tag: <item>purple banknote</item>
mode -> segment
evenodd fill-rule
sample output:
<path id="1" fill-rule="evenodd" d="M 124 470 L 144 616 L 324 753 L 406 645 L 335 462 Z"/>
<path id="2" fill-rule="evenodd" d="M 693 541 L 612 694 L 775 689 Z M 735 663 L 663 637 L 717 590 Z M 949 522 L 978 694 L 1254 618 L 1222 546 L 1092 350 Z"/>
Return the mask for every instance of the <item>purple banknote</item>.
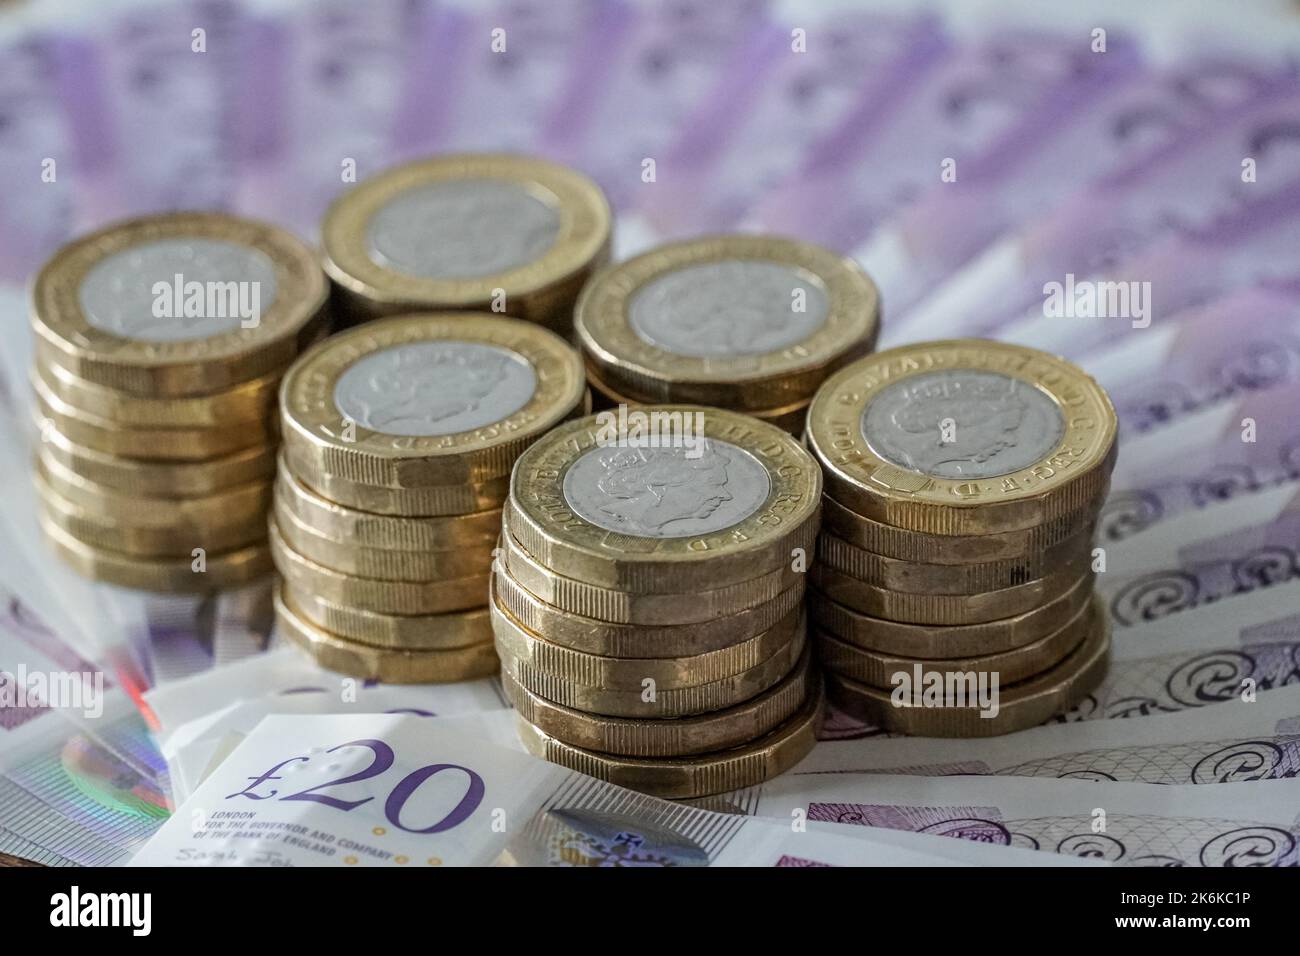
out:
<path id="1" fill-rule="evenodd" d="M 1008 29 L 993 31 L 978 42 L 958 46 L 940 63 L 916 77 L 902 94 L 883 106 L 854 114 L 814 145 L 805 161 L 787 185 L 761 200 L 747 219 L 754 227 L 801 236 L 847 252 L 857 248 L 877 229 L 936 185 L 961 180 L 964 168 L 1022 124 L 1077 110 L 1104 97 L 1141 67 L 1137 47 L 1120 35 L 1111 36 L 1105 54 L 1090 50 L 1088 35 L 1063 36 Z"/>
<path id="2" fill-rule="evenodd" d="M 637 6 L 635 21 L 603 45 L 603 56 L 581 75 L 574 78 L 535 147 L 543 154 L 565 161 L 589 173 L 605 188 L 615 209 L 623 212 L 653 198 L 661 163 L 683 120 L 726 79 L 749 69 L 755 57 L 760 57 L 774 38 L 765 0 L 721 0 L 707 4 L 658 4 Z"/>
<path id="3" fill-rule="evenodd" d="M 771 39 L 747 69 L 715 92 L 687 124 L 665 157 L 653 202 L 643 204 L 641 212 L 659 239 L 734 228 L 753 204 L 795 172 L 809 147 L 840 125 L 877 114 L 908 91 L 951 47 L 933 16 L 895 17 L 862 11 L 839 11 L 811 24 L 793 20 L 773 29 Z"/>
<path id="4" fill-rule="evenodd" d="M 1205 123 L 1137 162 L 1092 184 L 988 249 L 911 311 L 894 335 L 988 335 L 1075 355 L 1134 330 L 1144 331 L 1194 301 L 1188 280 L 1203 296 L 1206 288 L 1196 282 L 1195 269 L 1158 255 L 1162 268 L 1158 273 L 1141 259 L 1164 242 L 1181 240 L 1207 249 L 1223 241 L 1215 235 L 1228 230 L 1235 237 L 1285 233 L 1295 212 L 1300 180 L 1300 82 L 1287 75 L 1270 81 L 1245 105 L 1230 105 L 1212 114 Z"/>
<path id="5" fill-rule="evenodd" d="M 1263 67 L 1237 59 L 1205 57 L 1158 71 L 1118 71 L 1110 91 L 1093 97 L 1087 87 L 1047 118 L 1034 114 L 1008 133 L 997 146 L 963 165 L 956 181 L 935 184 L 873 235 L 856 254 L 881 285 L 895 317 L 901 316 L 939 282 L 948 277 L 1006 232 L 1034 219 L 1081 186 L 1160 149 L 1227 106 L 1245 104 L 1265 88 L 1271 76 Z M 887 329 L 901 335 L 907 331 L 906 320 Z"/>

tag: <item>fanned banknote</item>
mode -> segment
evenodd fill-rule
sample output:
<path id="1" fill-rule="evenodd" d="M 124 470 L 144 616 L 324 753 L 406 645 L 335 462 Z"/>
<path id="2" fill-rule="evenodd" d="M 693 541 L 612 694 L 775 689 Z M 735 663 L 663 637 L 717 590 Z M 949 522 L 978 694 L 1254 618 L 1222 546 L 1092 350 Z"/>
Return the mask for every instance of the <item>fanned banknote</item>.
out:
<path id="1" fill-rule="evenodd" d="M 788 820 L 800 816 L 812 821 L 887 828 L 1105 861 L 1125 866 L 1188 866 L 1197 867 L 1296 866 L 1300 857 L 1300 779 L 1282 779 L 1207 785 L 1165 785 L 1111 782 L 1102 788 L 1088 781 L 1011 777 L 969 776 L 920 777 L 867 773 L 787 776 L 736 796 L 736 803 L 755 814 Z"/>
<path id="2" fill-rule="evenodd" d="M 1074 356 L 1112 338 L 1124 326 L 1143 331 L 1158 318 L 1195 303 L 1167 273 L 1156 288 L 1150 275 L 1131 265 L 1140 254 L 1177 235 L 1191 242 L 1212 242 L 1225 228 L 1244 236 L 1256 229 L 1275 230 L 1278 215 L 1286 223 L 1294 219 L 1294 198 L 1300 179 L 1300 165 L 1287 133 L 1300 109 L 1300 82 L 1290 72 L 1276 79 L 1246 106 L 1227 105 L 1207 118 L 1205 123 L 1055 205 L 1053 209 L 992 246 L 923 300 L 894 332 L 903 336 L 987 335 Z"/>
<path id="3" fill-rule="evenodd" d="M 1210 784 L 1300 776 L 1300 683 L 1262 695 L 1241 696 L 1185 713 L 1156 714 L 1136 722 L 1108 720 L 1051 724 L 999 737 L 964 740 L 893 737 L 823 742 L 790 774 L 832 774 L 862 772 L 884 772 L 917 775 L 988 775 L 1014 777 L 1056 777 L 1100 782 L 1119 781 L 1167 784 Z"/>
<path id="4" fill-rule="evenodd" d="M 946 856 L 943 841 L 887 835 L 884 841 L 862 831 L 771 823 L 736 814 L 719 814 L 638 794 L 454 731 L 436 720 L 396 715 L 299 717 L 269 715 L 214 771 L 132 862 L 138 865 L 366 865 L 419 867 L 495 864 L 578 866 L 762 866 L 1024 864 L 1032 858 L 984 852 Z"/>

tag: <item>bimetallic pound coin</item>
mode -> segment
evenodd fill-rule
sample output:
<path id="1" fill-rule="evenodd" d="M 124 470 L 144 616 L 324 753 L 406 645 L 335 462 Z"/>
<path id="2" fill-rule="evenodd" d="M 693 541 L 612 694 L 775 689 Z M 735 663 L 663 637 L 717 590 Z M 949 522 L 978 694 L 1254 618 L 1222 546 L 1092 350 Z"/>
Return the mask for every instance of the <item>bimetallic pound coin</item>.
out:
<path id="1" fill-rule="evenodd" d="M 685 657 L 723 648 L 747 639 L 773 626 L 801 603 L 805 589 L 802 581 L 770 598 L 731 614 L 717 616 L 705 621 L 673 625 L 619 624 L 568 612 L 547 603 L 513 578 L 503 562 L 498 562 L 492 581 L 492 599 L 525 627 L 552 642 L 584 652 L 609 657 Z"/>
<path id="2" fill-rule="evenodd" d="M 442 614 L 414 615 L 386 614 L 330 601 L 317 594 L 305 591 L 284 578 L 279 583 L 282 599 L 298 617 L 325 631 L 354 642 L 384 648 L 404 650 L 444 650 L 491 642 L 493 638 L 489 610 L 486 606 Z"/>
<path id="3" fill-rule="evenodd" d="M 864 614 L 905 623 L 936 625 L 967 625 L 999 620 L 1028 612 L 1068 591 L 1084 573 L 1091 575 L 1089 554 L 1083 553 L 1067 561 L 1043 577 L 1007 588 L 963 595 L 921 593 L 894 591 L 868 584 L 822 564 L 815 565 L 810 572 L 812 587 L 836 602 Z"/>
<path id="4" fill-rule="evenodd" d="M 70 440 L 46 420 L 37 415 L 34 420 L 41 439 L 39 450 L 41 456 L 57 462 L 70 472 L 105 488 L 151 497 L 174 498 L 201 497 L 219 493 L 233 487 L 272 478 L 276 471 L 276 457 L 274 448 L 262 445 L 221 457 L 191 462 L 130 459 L 95 450 Z"/>
<path id="5" fill-rule="evenodd" d="M 777 684 L 752 699 L 723 710 L 694 717 L 669 720 L 614 718 L 593 715 L 557 705 L 529 692 L 503 671 L 500 678 L 507 697 L 523 718 L 542 732 L 572 746 L 608 754 L 638 757 L 679 757 L 728 749 L 765 736 L 794 715 L 816 689 L 821 680 L 813 666 L 811 650 L 807 649 L 794 669 Z"/>
<path id="6" fill-rule="evenodd" d="M 134 395 L 81 379 L 52 360 L 43 362 L 38 354 L 36 373 L 50 393 L 70 407 L 124 427 L 149 428 L 218 428 L 250 423 L 254 429 L 275 416 L 277 392 L 282 374 L 281 370 L 218 392 L 200 396 L 155 398 Z"/>
<path id="7" fill-rule="evenodd" d="M 875 688 L 833 673 L 827 673 L 827 695 L 836 706 L 852 716 L 892 732 L 929 737 L 977 737 L 998 735 L 1033 727 L 1073 707 L 1101 682 L 1108 666 L 1110 643 L 1110 619 L 1105 614 L 1093 617 L 1094 625 L 1085 640 L 1057 665 L 1019 683 L 994 686 L 992 673 L 954 670 L 943 673 L 943 692 L 936 688 L 933 701 L 927 703 L 925 688 L 914 680 L 889 690 Z"/>
<path id="8" fill-rule="evenodd" d="M 900 623 L 866 615 L 833 601 L 813 588 L 808 593 L 809 614 L 817 627 L 848 643 L 880 654 L 923 659 L 948 659 L 995 654 L 1035 642 L 1063 626 L 1086 605 L 1093 590 L 1094 576 L 1090 573 L 1082 576 L 1061 596 L 1019 615 L 979 624 L 949 626 Z"/>
<path id="9" fill-rule="evenodd" d="M 297 591 L 316 594 L 333 603 L 394 615 L 429 615 L 469 609 L 485 604 L 488 588 L 487 576 L 480 574 L 422 582 L 412 582 L 365 578 L 332 570 L 306 558 L 288 546 L 272 518 L 269 523 L 268 539 L 276 569 Z"/>
<path id="10" fill-rule="evenodd" d="M 858 515 L 826 494 L 823 499 L 823 526 L 825 530 L 857 547 L 891 559 L 922 564 L 962 565 L 1035 560 L 1041 553 L 1078 538 L 1094 526 L 1099 507 L 1106 497 L 1108 482 L 1095 499 L 1074 512 L 1070 512 L 1035 527 L 1016 531 L 975 535 L 938 535 L 901 529 Z"/>
<path id="11" fill-rule="evenodd" d="M 253 513 L 223 515 L 217 512 L 186 508 L 190 501 L 175 499 L 151 499 L 158 508 L 152 512 L 139 500 L 123 496 L 121 514 L 104 510 L 102 501 L 97 507 L 89 507 L 62 494 L 38 471 L 34 480 L 45 524 L 57 527 L 90 546 L 136 557 L 165 559 L 194 557 L 198 553 L 220 553 L 264 542 L 264 511 L 256 506 L 256 490 L 244 500 L 232 499 L 243 511 Z"/>
<path id="12" fill-rule="evenodd" d="M 641 691 L 647 679 L 663 690 L 713 683 L 743 672 L 762 663 L 791 641 L 801 621 L 802 609 L 796 609 L 770 629 L 731 646 L 685 657 L 623 658 L 594 655 L 555 644 L 530 631 L 498 604 L 491 604 L 494 635 L 501 651 L 546 673 L 575 683 L 614 689 Z"/>
<path id="13" fill-rule="evenodd" d="M 139 557 L 87 544 L 52 522 L 42 513 L 38 516 L 45 538 L 60 557 L 85 577 L 125 587 L 164 593 L 206 593 L 241 586 L 262 577 L 272 570 L 270 554 L 264 542 L 224 553 L 207 553 L 180 559 L 153 559 Z"/>
<path id="14" fill-rule="evenodd" d="M 796 436 L 802 434 L 811 398 L 773 409 L 749 409 L 744 413 L 775 426 Z M 613 408 L 621 404 L 630 407 L 656 403 L 651 399 L 636 399 L 620 392 L 602 380 L 592 361 L 588 361 L 586 367 L 587 380 L 593 391 L 594 395 L 600 399 L 597 410 Z"/>
<path id="15" fill-rule="evenodd" d="M 498 641 L 497 649 L 502 661 L 502 669 L 531 693 L 560 705 L 589 713 L 615 717 L 642 718 L 675 718 L 693 716 L 730 707 L 753 698 L 776 684 L 792 670 L 803 652 L 806 642 L 805 623 L 800 620 L 793 638 L 785 643 L 769 658 L 746 670 L 714 682 L 682 687 L 663 688 L 649 679 L 639 687 L 626 689 L 584 684 L 554 676 L 529 661 L 515 658 Z"/>
<path id="16" fill-rule="evenodd" d="M 508 531 L 500 541 L 505 571 L 530 592 L 556 609 L 575 615 L 617 624 L 660 626 L 697 624 L 742 612 L 803 584 L 807 574 L 788 565 L 783 565 L 757 577 L 721 587 L 669 593 L 644 593 L 593 585 L 551 572 L 523 549 Z"/>
<path id="17" fill-rule="evenodd" d="M 272 500 L 272 482 L 266 479 L 230 487 L 208 496 L 169 497 L 134 494 L 102 486 L 71 471 L 41 447 L 36 455 L 36 475 L 41 483 L 88 513 L 138 528 L 190 530 L 225 527 L 262 520 Z"/>
<path id="18" fill-rule="evenodd" d="M 365 547 L 401 551 L 441 551 L 465 548 L 469 549 L 492 548 L 500 535 L 502 524 L 500 508 L 441 517 L 399 517 L 365 511 L 337 504 L 313 492 L 296 479 L 290 469 L 282 463 L 276 482 L 276 499 L 278 505 L 323 536 Z"/>
<path id="19" fill-rule="evenodd" d="M 33 324 L 41 354 L 88 383 L 147 397 L 173 397 L 209 394 L 269 375 L 288 365 L 306 341 L 319 334 L 326 321 L 327 282 L 313 250 L 283 229 L 218 213 L 171 213 L 126 221 L 77 239 L 63 247 L 39 272 L 33 286 Z"/>
<path id="20" fill-rule="evenodd" d="M 880 300 L 875 285 L 853 261 L 814 245 L 776 237 L 735 235 L 688 240 L 659 247 L 603 271 L 586 287 L 575 311 L 575 330 L 588 363 L 598 368 L 601 379 L 620 393 L 660 402 L 694 402 L 742 410 L 767 410 L 807 401 L 830 372 L 873 349 L 879 329 Z"/>
<path id="21" fill-rule="evenodd" d="M 1106 392 L 1090 377 L 1063 359 L 1020 346 L 985 340 L 970 339 L 917 344 L 866 357 L 831 376 L 813 401 L 808 418 L 808 444 L 825 469 L 827 494 L 854 512 L 889 526 L 936 535 L 980 535 L 1025 530 L 1094 504 L 1109 478 L 1116 451 L 1117 418 Z"/>
<path id="22" fill-rule="evenodd" d="M 326 270 L 341 292 L 346 308 L 357 317 L 374 317 L 412 311 L 487 309 L 562 327 L 584 281 L 609 255 L 612 216 L 600 187 L 578 172 L 540 159 L 502 154 L 444 156 L 391 169 L 363 182 L 334 202 L 327 212 L 322 229 Z"/>
<path id="23" fill-rule="evenodd" d="M 282 447 L 281 451 L 283 464 L 310 491 L 341 506 L 390 518 L 414 518 L 431 519 L 456 517 L 489 511 L 500 512 L 509 492 L 509 477 L 505 476 L 481 482 L 467 482 L 411 488 L 396 488 L 369 484 L 314 470 L 311 460 Z"/>
<path id="24" fill-rule="evenodd" d="M 513 474 L 505 524 L 523 548 L 552 573 L 596 586 L 634 593 L 692 593 L 705 581 L 709 589 L 723 588 L 781 568 L 805 568 L 820 516 L 821 472 L 803 446 L 782 430 L 734 412 L 694 406 L 648 406 L 642 409 L 592 416 L 556 427 L 521 456 Z"/>
<path id="25" fill-rule="evenodd" d="M 362 577 L 417 582 L 433 581 L 448 577 L 464 577 L 478 572 L 485 583 L 492 568 L 494 548 L 490 544 L 475 549 L 461 548 L 441 550 L 404 551 L 366 546 L 352 541 L 336 539 L 320 533 L 283 506 L 278 495 L 273 510 L 277 526 L 291 548 L 310 560 L 333 570 Z"/>
<path id="26" fill-rule="evenodd" d="M 280 633 L 307 652 L 319 665 L 329 670 L 361 678 L 389 683 L 423 683 L 460 681 L 489 676 L 499 667 L 491 642 L 452 649 L 426 650 L 384 648 L 351 642 L 313 626 L 295 613 L 284 601 L 277 587 L 275 595 L 276 620 Z"/>
<path id="27" fill-rule="evenodd" d="M 72 406 L 57 397 L 38 376 L 33 375 L 31 381 L 36 400 L 36 411 L 42 421 L 41 431 L 57 430 L 72 441 L 105 454 L 138 459 L 177 462 L 200 462 L 231 455 L 275 441 L 278 433 L 277 419 L 273 417 L 204 428 L 186 427 L 129 427 Z"/>
<path id="28" fill-rule="evenodd" d="M 805 757 L 815 744 L 822 713 L 823 695 L 818 686 L 794 715 L 767 735 L 743 745 L 717 752 L 685 757 L 637 758 L 615 756 L 572 746 L 548 734 L 520 716 L 518 724 L 521 740 L 530 753 L 582 773 L 628 788 L 666 799 L 691 799 L 753 786 L 785 772 Z"/>
<path id="29" fill-rule="evenodd" d="M 951 595 L 975 594 L 1014 587 L 1042 577 L 1091 552 L 1093 530 L 1089 528 L 1076 536 L 1047 549 L 1021 557 L 990 562 L 947 564 L 902 561 L 861 548 L 823 529 L 818 539 L 818 562 L 831 569 L 875 587 L 905 593 L 925 593 Z"/>
<path id="30" fill-rule="evenodd" d="M 521 451 L 582 404 L 587 390 L 578 354 L 557 336 L 530 323 L 483 314 L 457 313 L 398 317 L 370 323 L 332 337 L 309 352 L 286 375 L 281 392 L 285 459 L 301 482 L 330 498 L 321 486 L 326 478 L 390 489 L 419 489 L 488 481 L 506 476 Z"/>
<path id="31" fill-rule="evenodd" d="M 943 674 L 956 671 L 997 673 L 1001 686 L 1025 680 L 1056 665 L 1081 643 L 1094 625 L 1094 618 L 1105 611 L 1095 597 L 1090 604 L 1080 609 L 1065 625 L 1034 642 L 994 654 L 952 659 L 923 659 L 893 656 L 863 649 L 842 641 L 824 631 L 814 631 L 814 640 L 820 661 L 827 670 L 872 687 L 892 689 L 900 673 L 910 680 L 919 672 L 923 680 L 942 679 Z M 940 674 L 940 678 L 929 678 L 931 672 Z"/>

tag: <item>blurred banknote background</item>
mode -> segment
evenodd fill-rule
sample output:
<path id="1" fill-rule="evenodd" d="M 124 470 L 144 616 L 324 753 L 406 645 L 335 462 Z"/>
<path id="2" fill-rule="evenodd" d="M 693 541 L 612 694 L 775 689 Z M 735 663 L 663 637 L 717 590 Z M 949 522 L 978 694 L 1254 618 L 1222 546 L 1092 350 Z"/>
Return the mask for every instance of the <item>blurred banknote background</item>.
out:
<path id="1" fill-rule="evenodd" d="M 0 3 L 0 409 L 3 419 L 0 573 L 0 853 L 53 866 L 224 862 L 216 836 L 256 820 L 223 819 L 216 805 L 298 756 L 365 738 L 411 773 L 449 762 L 469 768 L 511 825 L 420 831 L 397 788 L 384 807 L 359 813 L 353 850 L 284 845 L 254 863 L 872 864 L 1285 866 L 1300 863 L 1300 9 L 1287 2 L 765 2 L 761 0 L 175 0 Z M 29 460 L 42 437 L 32 422 L 27 282 L 69 238 L 125 217 L 179 209 L 222 210 L 273 221 L 315 244 L 324 208 L 357 177 L 430 153 L 522 151 L 575 166 L 603 186 L 615 210 L 615 261 L 666 240 L 722 231 L 772 232 L 817 242 L 858 259 L 882 289 L 881 346 L 970 334 L 1033 346 L 1074 359 L 1108 388 L 1120 420 L 1121 454 L 1098 525 L 1107 564 L 1097 583 L 1114 631 L 1111 671 L 1079 707 L 1043 726 L 988 740 L 945 740 L 891 736 L 832 709 L 813 754 L 778 780 L 683 807 L 620 789 L 522 754 L 496 678 L 422 687 L 352 681 L 325 670 L 275 637 L 268 584 L 197 597 L 153 595 L 81 579 L 56 561 L 36 531 Z M 1138 282 L 1124 319 L 1047 314 L 1045 282 Z M 337 808 L 308 800 L 270 812 L 252 798 L 239 808 L 306 825 Z M 390 811 L 402 834 L 377 851 L 364 837 Z"/>

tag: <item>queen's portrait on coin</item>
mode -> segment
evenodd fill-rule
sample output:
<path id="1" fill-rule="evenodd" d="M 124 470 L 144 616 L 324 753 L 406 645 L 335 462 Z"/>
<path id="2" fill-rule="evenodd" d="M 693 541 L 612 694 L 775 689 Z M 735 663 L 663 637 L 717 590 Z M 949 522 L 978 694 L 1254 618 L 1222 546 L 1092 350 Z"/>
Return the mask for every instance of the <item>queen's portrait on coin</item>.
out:
<path id="1" fill-rule="evenodd" d="M 474 414 L 505 381 L 510 371 L 508 356 L 488 348 L 456 343 L 418 343 L 380 351 L 359 361 L 340 378 L 337 390 L 339 407 L 363 428 L 391 434 L 412 435 L 447 434 L 449 421 L 465 416 L 481 418 Z M 498 417 L 495 410 L 489 420 Z"/>
<path id="2" fill-rule="evenodd" d="M 623 526 L 628 533 L 661 534 L 672 521 L 707 518 L 734 496 L 727 490 L 729 457 L 712 442 L 706 442 L 702 456 L 689 458 L 684 448 L 615 448 L 601 456 L 602 473 L 597 486 L 605 497 L 599 507 L 610 522 Z"/>
<path id="3" fill-rule="evenodd" d="M 946 478 L 979 478 L 1011 472 L 1032 464 L 1053 448 L 1062 433 L 1063 419 L 1051 399 L 1031 385 L 1003 375 L 976 371 L 952 370 L 922 376 L 887 388 L 866 408 L 862 429 L 869 443 L 887 460 L 921 473 Z"/>

